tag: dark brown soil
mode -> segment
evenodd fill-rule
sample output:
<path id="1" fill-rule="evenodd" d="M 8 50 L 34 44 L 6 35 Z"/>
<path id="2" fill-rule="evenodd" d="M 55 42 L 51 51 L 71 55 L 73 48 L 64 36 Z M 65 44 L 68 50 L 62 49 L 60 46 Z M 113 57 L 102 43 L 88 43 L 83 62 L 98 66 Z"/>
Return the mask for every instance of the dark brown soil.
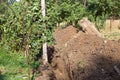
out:
<path id="1" fill-rule="evenodd" d="M 56 42 L 54 54 L 51 61 L 50 61 L 52 73 L 54 77 L 54 79 L 49 79 L 52 80 L 120 80 L 120 76 L 117 72 L 114 67 L 117 66 L 118 69 L 120 69 L 120 42 L 118 41 L 113 41 L 101 38 L 93 35 L 87 34 L 81 31 L 79 31 L 75 28 L 71 26 L 68 27 L 64 29 L 57 29 L 54 33 L 54 35 Z"/>

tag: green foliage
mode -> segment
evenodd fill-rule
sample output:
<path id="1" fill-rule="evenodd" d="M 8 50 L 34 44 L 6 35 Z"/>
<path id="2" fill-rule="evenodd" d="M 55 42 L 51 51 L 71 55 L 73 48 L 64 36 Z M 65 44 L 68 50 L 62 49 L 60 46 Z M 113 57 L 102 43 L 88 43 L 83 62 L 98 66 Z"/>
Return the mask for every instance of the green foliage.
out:
<path id="1" fill-rule="evenodd" d="M 3 45 L 9 48 L 9 50 L 14 50 L 12 51 L 17 50 L 17 51 L 21 50 L 24 50 L 25 46 L 28 45 L 30 46 L 30 50 L 29 51 L 31 55 L 33 55 L 39 52 L 40 47 L 41 49 L 41 44 L 46 41 L 49 42 L 53 41 L 52 40 L 51 34 L 52 34 L 48 26 L 47 28 L 47 24 L 44 24 L 45 21 L 46 23 L 47 17 L 45 18 L 42 17 L 40 9 L 41 9 L 39 5 L 39 1 L 37 0 L 35 2 L 34 0 L 34 4 L 31 0 L 31 2 L 24 2 L 18 3 L 16 2 L 12 5 L 8 5 L 8 9 L 6 13 L 3 18 L 5 23 L 4 24 L 0 24 L 2 25 L 1 27 L 3 31 L 2 37 L 2 41 L 1 45 Z M 46 35 L 46 39 L 45 37 Z"/>
<path id="2" fill-rule="evenodd" d="M 73 4 L 71 4 L 63 3 L 59 5 L 58 10 L 59 11 L 60 11 L 59 15 L 57 16 L 61 17 L 59 18 L 63 20 L 61 21 L 66 21 L 70 23 L 71 22 L 73 22 L 74 24 L 74 22 L 79 20 L 82 19 L 83 16 L 85 16 L 86 12 L 84 7 L 82 7 L 84 6 L 77 2 Z"/>
<path id="3" fill-rule="evenodd" d="M 59 0 L 53 1 L 55 0 L 51 0 L 47 1 L 47 14 L 51 20 L 54 20 L 49 22 L 59 23 L 64 22 L 64 21 L 68 23 L 69 24 L 73 24 L 71 25 L 75 24 L 76 25 L 81 18 L 82 20 L 82 17 L 88 17 L 91 21 L 95 22 L 97 28 L 99 29 L 103 28 L 103 24 L 106 19 L 112 17 L 119 17 L 120 10 L 119 9 L 120 5 L 119 1 L 111 0 L 87 0 L 86 2 L 86 5 L 84 5 L 85 3 L 84 3 L 85 1 L 83 0 Z"/>
<path id="4" fill-rule="evenodd" d="M 49 1 L 45 4 L 49 4 L 47 6 L 47 16 L 48 16 L 50 21 L 47 22 L 51 22 L 55 24 L 52 26 L 56 26 L 57 23 L 66 22 L 68 25 L 73 24 L 71 25 L 75 24 L 76 25 L 81 18 L 82 20 L 82 17 L 86 16 L 86 9 L 83 4 L 82 5 L 79 1 L 67 0 L 58 0 L 57 3 L 52 1 Z M 75 3 L 72 3 L 73 2 Z"/>
<path id="5" fill-rule="evenodd" d="M 120 12 L 119 7 L 120 7 L 119 3 L 120 1 L 118 0 L 119 1 L 111 0 L 88 0 L 87 5 L 86 7 L 88 12 L 89 12 L 88 16 L 91 21 L 95 22 L 97 28 L 99 29 L 103 28 L 103 24 L 106 19 L 111 17 L 114 18 L 119 18 L 120 17 L 119 14 Z"/>
<path id="6" fill-rule="evenodd" d="M 87 8 L 89 12 L 90 10 L 91 14 L 92 12 L 95 17 L 99 16 L 103 16 L 101 15 L 105 14 L 109 15 L 109 17 L 113 16 L 118 17 L 120 11 L 119 10 L 120 4 L 119 6 L 120 2 L 119 4 L 120 0 L 115 1 L 117 0 L 88 0 Z"/>
<path id="7" fill-rule="evenodd" d="M 52 38 L 53 24 L 55 23 L 47 22 L 51 19 L 50 18 L 46 16 L 45 18 L 42 17 L 40 4 L 39 1 L 40 0 L 36 0 L 32 1 L 27 1 L 29 2 L 24 1 L 20 2 L 21 3 L 15 2 L 11 5 L 4 5 L 7 6 L 7 9 L 5 13 L 0 19 L 0 25 L 2 40 L 1 38 L 0 46 L 4 46 L 4 48 L 8 51 L 12 52 L 16 51 L 19 52 L 19 51 L 23 52 L 25 51 L 27 46 L 29 46 L 29 58 L 28 56 L 29 61 L 27 67 L 30 68 L 34 68 L 38 67 L 40 63 L 36 61 L 35 60 L 36 56 L 40 51 L 40 50 L 42 43 L 47 42 L 49 43 L 47 44 L 53 44 L 53 36 Z M 11 61 L 11 57 L 13 59 L 15 58 L 13 57 L 8 56 L 9 57 L 6 60 L 1 62 L 1 64 L 6 65 L 11 63 L 7 63 L 4 61 Z M 19 57 L 18 59 L 22 61 L 22 60 L 19 55 Z M 11 56 L 18 55 L 19 54 L 13 53 L 15 54 Z M 26 62 L 28 61 L 24 60 L 26 64 L 28 63 Z M 20 65 L 24 67 L 26 65 L 22 65 L 22 64 Z M 16 62 L 15 62 L 15 64 L 20 64 Z M 7 54 L 3 54 L 6 56 L 8 55 Z M 15 59 L 16 61 L 16 56 Z M 17 78 L 16 80 L 18 80 Z"/>

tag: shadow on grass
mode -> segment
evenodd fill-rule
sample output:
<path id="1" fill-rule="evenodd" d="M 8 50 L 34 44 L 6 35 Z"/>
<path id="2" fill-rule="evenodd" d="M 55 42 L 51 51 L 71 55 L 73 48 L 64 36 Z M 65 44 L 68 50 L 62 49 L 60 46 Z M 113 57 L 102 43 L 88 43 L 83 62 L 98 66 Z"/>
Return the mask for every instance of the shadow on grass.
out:
<path id="1" fill-rule="evenodd" d="M 5 75 L 4 77 L 1 73 L 0 75 L 0 80 L 5 80 Z"/>

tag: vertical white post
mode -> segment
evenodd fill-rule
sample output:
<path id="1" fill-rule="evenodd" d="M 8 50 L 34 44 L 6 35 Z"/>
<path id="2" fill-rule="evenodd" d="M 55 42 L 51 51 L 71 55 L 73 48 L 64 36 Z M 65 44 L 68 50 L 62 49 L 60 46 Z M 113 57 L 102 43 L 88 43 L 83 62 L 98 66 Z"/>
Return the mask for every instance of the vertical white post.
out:
<path id="1" fill-rule="evenodd" d="M 47 50 L 47 42 L 43 43 L 42 49 L 43 51 L 42 60 L 43 58 L 43 63 L 44 65 L 48 63 L 48 59 Z M 45 0 L 41 0 L 41 9 L 43 17 L 47 16 L 44 14 L 46 14 L 45 9 Z"/>
<path id="2" fill-rule="evenodd" d="M 48 59 L 47 50 L 47 42 L 46 42 L 44 43 L 43 44 L 43 57 L 42 55 L 43 60 L 43 64 L 46 65 L 48 63 Z"/>
<path id="3" fill-rule="evenodd" d="M 20 2 L 20 0 L 15 0 L 18 2 Z"/>
<path id="4" fill-rule="evenodd" d="M 87 0 L 84 0 L 84 8 L 86 6 Z"/>
<path id="5" fill-rule="evenodd" d="M 43 17 L 45 17 L 45 12 L 46 14 L 45 10 L 46 6 L 45 8 L 45 0 L 41 0 L 41 9 Z"/>

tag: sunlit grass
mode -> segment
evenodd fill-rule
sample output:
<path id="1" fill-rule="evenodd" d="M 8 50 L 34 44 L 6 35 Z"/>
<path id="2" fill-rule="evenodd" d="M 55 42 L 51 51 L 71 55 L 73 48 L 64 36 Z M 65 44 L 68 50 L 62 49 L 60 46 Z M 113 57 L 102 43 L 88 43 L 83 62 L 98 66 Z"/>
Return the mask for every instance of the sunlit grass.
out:
<path id="1" fill-rule="evenodd" d="M 0 80 L 27 80 L 27 70 L 28 68 L 27 67 L 26 60 L 23 54 L 22 53 L 14 52 L 13 53 L 6 50 L 7 49 L 0 48 Z"/>
<path id="2" fill-rule="evenodd" d="M 114 40 L 116 40 L 120 39 L 120 33 L 118 32 L 113 32 L 115 33 L 107 34 L 104 35 L 105 37 L 106 38 Z"/>
<path id="3" fill-rule="evenodd" d="M 120 24 L 120 20 L 119 19 L 117 20 L 113 20 L 111 24 L 111 29 L 110 26 L 110 20 L 106 20 L 104 25 L 104 29 L 101 29 L 101 33 L 105 36 L 105 38 L 112 40 L 116 40 L 120 39 L 120 29 L 119 28 Z"/>

